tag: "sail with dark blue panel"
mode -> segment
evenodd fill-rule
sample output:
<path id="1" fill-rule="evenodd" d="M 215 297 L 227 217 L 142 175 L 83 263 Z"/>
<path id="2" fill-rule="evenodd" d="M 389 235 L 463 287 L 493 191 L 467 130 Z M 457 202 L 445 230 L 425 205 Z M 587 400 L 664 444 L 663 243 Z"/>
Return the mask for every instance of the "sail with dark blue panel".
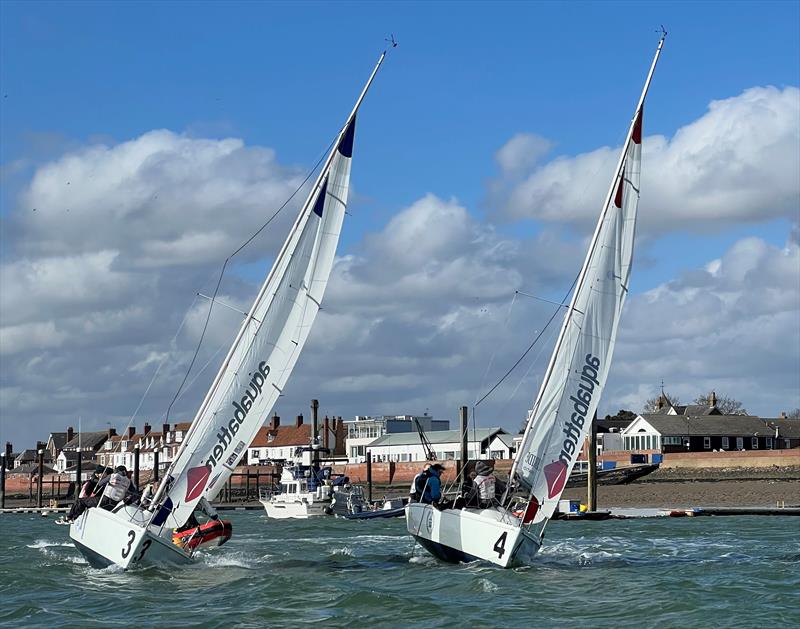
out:
<path id="1" fill-rule="evenodd" d="M 322 217 L 327 191 L 327 177 L 323 182 L 320 191 L 313 207 L 313 211 L 317 216 Z"/>
<path id="2" fill-rule="evenodd" d="M 344 157 L 352 158 L 356 116 L 353 115 L 339 145 L 338 150 Z"/>

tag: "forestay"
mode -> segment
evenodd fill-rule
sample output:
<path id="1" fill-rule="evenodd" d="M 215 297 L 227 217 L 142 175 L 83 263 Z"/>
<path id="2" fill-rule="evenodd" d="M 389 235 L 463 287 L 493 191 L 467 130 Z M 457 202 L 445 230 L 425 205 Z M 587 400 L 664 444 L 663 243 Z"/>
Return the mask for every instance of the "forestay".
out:
<path id="1" fill-rule="evenodd" d="M 382 55 L 328 158 L 270 272 L 246 318 L 212 386 L 198 411 L 181 449 L 168 472 L 164 499 L 163 504 L 170 512 L 165 524 L 171 528 L 181 526 L 189 517 L 201 497 L 213 498 L 223 485 L 268 415 L 286 383 L 306 341 L 322 300 L 332 266 L 347 203 L 351 162 L 357 110 L 383 59 Z"/>
<path id="2" fill-rule="evenodd" d="M 639 196 L 643 104 L 663 42 L 662 37 L 629 130 L 625 144 L 591 243 L 540 390 L 529 416 L 525 433 L 512 470 L 512 478 L 523 488 L 527 488 L 540 507 L 532 523 L 541 522 L 552 515 L 574 464 L 582 448 L 607 379 L 621 313 L 628 290 L 632 260 L 635 225 Z"/>

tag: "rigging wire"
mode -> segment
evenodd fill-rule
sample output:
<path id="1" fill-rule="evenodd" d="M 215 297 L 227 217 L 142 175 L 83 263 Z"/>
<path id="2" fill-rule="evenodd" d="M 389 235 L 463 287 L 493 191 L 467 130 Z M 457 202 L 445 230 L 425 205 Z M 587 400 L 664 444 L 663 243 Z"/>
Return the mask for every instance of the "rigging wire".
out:
<path id="1" fill-rule="evenodd" d="M 210 320 L 215 299 L 218 293 L 227 266 L 231 259 L 244 249 L 248 245 L 269 225 L 292 200 L 305 185 L 334 146 L 336 139 L 334 139 L 323 152 L 317 161 L 300 184 L 295 189 L 279 208 L 241 245 L 225 259 L 219 274 L 215 288 L 210 301 L 207 315 L 195 351 L 183 379 L 167 409 L 165 416 L 168 422 L 171 409 L 181 393 L 196 360 L 203 342 Z"/>
<path id="2" fill-rule="evenodd" d="M 570 287 L 553 313 L 541 331 L 535 337 L 523 353 L 518 359 L 506 372 L 495 385 L 474 404 L 474 408 L 478 406 L 494 392 L 516 368 L 522 361 L 547 330 L 558 314 L 565 305 L 565 303 L 577 283 L 578 276 L 576 276 Z"/>

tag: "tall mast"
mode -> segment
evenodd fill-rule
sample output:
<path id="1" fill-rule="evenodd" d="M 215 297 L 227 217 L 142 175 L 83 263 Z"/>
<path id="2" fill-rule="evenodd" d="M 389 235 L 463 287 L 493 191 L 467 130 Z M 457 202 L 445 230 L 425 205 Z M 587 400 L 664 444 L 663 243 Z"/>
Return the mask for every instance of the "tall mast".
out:
<path id="1" fill-rule="evenodd" d="M 571 321 L 577 298 L 583 286 L 591 258 L 595 250 L 602 225 L 609 208 L 612 196 L 618 184 L 624 164 L 624 160 L 637 122 L 639 118 L 667 33 L 663 30 L 643 88 L 627 133 L 608 192 L 605 199 L 601 215 L 596 225 L 591 242 L 582 267 L 565 317 L 554 350 L 552 354 L 524 433 L 521 444 L 525 444 L 532 427 L 537 408 L 552 375 L 556 357 L 563 343 L 567 329 Z M 515 456 L 508 480 L 513 481 L 520 458 Z"/>
<path id="2" fill-rule="evenodd" d="M 226 356 L 214 380 L 196 414 L 193 422 L 171 464 L 164 478 L 168 478 L 170 474 L 191 441 L 191 436 L 200 429 L 199 422 L 219 385 L 229 365 L 234 353 L 253 318 L 253 313 L 261 300 L 274 275 L 280 267 L 293 236 L 302 222 L 311 201 L 319 189 L 342 140 L 350 127 L 357 112 L 386 56 L 386 50 L 380 56 L 352 109 L 311 189 L 302 209 L 299 213 L 267 277 L 264 281 Z M 162 483 L 152 501 L 154 505 L 162 498 L 167 488 L 167 483 Z"/>

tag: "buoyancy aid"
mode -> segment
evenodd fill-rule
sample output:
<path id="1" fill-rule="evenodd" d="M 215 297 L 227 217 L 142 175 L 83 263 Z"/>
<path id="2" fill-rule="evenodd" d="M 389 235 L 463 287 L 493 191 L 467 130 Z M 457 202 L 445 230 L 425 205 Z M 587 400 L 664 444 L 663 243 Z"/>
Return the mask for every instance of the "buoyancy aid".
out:
<path id="1" fill-rule="evenodd" d="M 495 497 L 495 476 L 487 476 L 479 475 L 475 477 L 474 482 L 478 490 L 479 499 L 483 501 L 493 500 Z"/>
<path id="2" fill-rule="evenodd" d="M 115 503 L 124 499 L 130 486 L 131 482 L 124 474 L 118 472 L 111 475 L 111 476 L 103 492 L 103 497 Z"/>

